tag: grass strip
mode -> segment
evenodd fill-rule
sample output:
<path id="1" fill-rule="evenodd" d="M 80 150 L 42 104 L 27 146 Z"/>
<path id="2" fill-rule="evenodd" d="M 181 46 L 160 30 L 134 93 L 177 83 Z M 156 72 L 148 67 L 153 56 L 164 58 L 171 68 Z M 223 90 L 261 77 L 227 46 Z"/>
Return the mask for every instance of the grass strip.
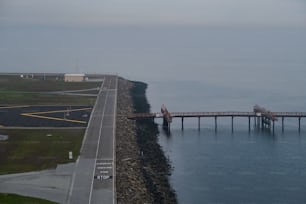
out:
<path id="1" fill-rule="evenodd" d="M 27 104 L 28 105 L 93 105 L 95 101 L 95 97 L 89 97 L 66 95 L 45 94 L 39 93 L 25 93 L 13 91 L 0 91 L 0 104 L 21 105 Z"/>
<path id="2" fill-rule="evenodd" d="M 0 193 L 0 203 L 3 204 L 55 204 L 57 203 L 46 200 L 37 198 L 22 196 L 14 194 L 12 194 Z"/>
<path id="3" fill-rule="evenodd" d="M 24 79 L 19 77 L 13 76 L 0 76 L 0 90 L 3 91 L 14 91 L 35 92 L 57 91 L 63 91 L 76 90 L 87 89 L 96 88 L 101 86 L 101 82 L 64 82 L 63 79 L 59 80 L 53 80 L 31 79 Z"/>
<path id="4" fill-rule="evenodd" d="M 0 141 L 0 174 L 20 173 L 23 172 L 36 171 L 45 169 L 54 168 L 59 164 L 71 162 L 75 161 L 79 154 L 85 129 L 0 129 L 0 134 L 9 136 L 8 140 Z M 72 150 L 74 158 L 70 161 L 67 154 Z"/>

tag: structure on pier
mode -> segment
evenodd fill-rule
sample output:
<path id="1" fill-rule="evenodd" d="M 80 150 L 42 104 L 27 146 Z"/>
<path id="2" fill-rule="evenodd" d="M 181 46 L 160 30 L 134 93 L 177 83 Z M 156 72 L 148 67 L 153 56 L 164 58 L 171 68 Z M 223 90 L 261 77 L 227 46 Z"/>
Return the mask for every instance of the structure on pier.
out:
<path id="1" fill-rule="evenodd" d="M 288 117 L 293 118 L 298 118 L 299 126 L 299 132 L 301 128 L 301 118 L 306 117 L 306 112 L 272 112 L 256 104 L 253 108 L 253 112 L 228 111 L 226 112 L 169 112 L 165 106 L 163 105 L 161 109 L 161 113 L 138 113 L 127 116 L 129 117 L 127 118 L 136 120 L 145 119 L 163 118 L 163 127 L 169 130 L 171 122 L 172 122 L 172 118 L 181 118 L 182 124 L 182 129 L 184 129 L 184 118 L 198 118 L 198 129 L 200 129 L 200 119 L 203 117 L 211 117 L 215 119 L 215 130 L 217 130 L 217 117 L 231 117 L 231 122 L 232 132 L 234 127 L 233 122 L 235 117 L 243 117 L 248 118 L 248 126 L 249 132 L 251 129 L 251 118 L 254 118 L 255 126 L 259 128 L 272 130 L 274 134 L 274 128 L 275 122 L 279 119 L 277 118 L 282 118 L 282 130 L 284 130 L 284 118 Z"/>
<path id="2" fill-rule="evenodd" d="M 266 128 L 271 129 L 271 124 L 274 133 L 274 125 L 276 120 L 277 122 L 277 118 L 276 118 L 274 113 L 265 109 L 265 108 L 258 106 L 260 105 L 255 105 L 253 109 L 254 112 L 256 116 L 257 120 L 255 118 L 255 125 L 259 127 L 260 127 L 261 124 L 262 129 Z"/>
<path id="3" fill-rule="evenodd" d="M 172 117 L 170 113 L 167 109 L 165 105 L 163 104 L 161 108 L 161 111 L 163 119 L 163 125 L 164 129 L 170 130 L 170 125 L 172 121 Z"/>

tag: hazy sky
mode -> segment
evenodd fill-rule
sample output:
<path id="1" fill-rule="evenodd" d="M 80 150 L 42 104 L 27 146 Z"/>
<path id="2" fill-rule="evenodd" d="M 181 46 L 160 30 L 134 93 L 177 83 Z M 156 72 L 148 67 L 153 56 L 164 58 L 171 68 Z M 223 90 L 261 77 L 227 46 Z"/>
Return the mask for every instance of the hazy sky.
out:
<path id="1" fill-rule="evenodd" d="M 294 67 L 301 70 L 305 68 L 306 38 L 306 0 L 147 0 L 0 0 L 0 72 L 66 72 L 115 73 L 132 78 L 143 79 L 192 79 L 218 80 L 233 79 L 228 77 L 222 78 L 223 74 L 235 77 L 234 69 L 243 76 L 241 80 L 251 80 L 247 77 L 250 72 L 262 79 L 260 71 L 254 71 L 258 69 L 265 70 L 269 68 L 272 74 L 275 67 L 283 69 Z M 289 72 L 291 78 L 302 76 L 306 73 Z M 284 81 L 288 73 L 278 77 Z"/>
<path id="2" fill-rule="evenodd" d="M 101 26 L 106 24 L 109 25 L 117 24 L 124 25 L 161 25 L 200 25 L 223 26 L 243 25 L 246 26 L 306 26 L 306 1 L 302 0 L 89 0 L 0 0 L 1 22 L 9 24 L 26 24 L 61 25 L 67 26 L 76 25 L 82 26 L 95 25 Z"/>

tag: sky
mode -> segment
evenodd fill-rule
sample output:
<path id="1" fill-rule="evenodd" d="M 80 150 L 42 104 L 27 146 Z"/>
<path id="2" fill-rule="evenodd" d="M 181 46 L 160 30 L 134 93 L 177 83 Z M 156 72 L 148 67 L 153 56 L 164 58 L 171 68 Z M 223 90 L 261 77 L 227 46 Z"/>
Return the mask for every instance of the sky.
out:
<path id="1" fill-rule="evenodd" d="M 306 40 L 306 1 L 302 0 L 165 0 L 59 0 L 0 0 L 0 72 L 75 72 L 98 73 L 116 73 L 132 79 L 150 79 L 154 80 L 167 79 L 196 80 L 206 76 L 206 80 L 224 80 L 221 75 L 225 74 L 230 75 L 234 69 L 241 74 L 246 75 L 251 71 L 256 73 L 254 69 L 265 69 L 269 67 L 296 67 L 300 69 L 305 66 Z"/>
<path id="2" fill-rule="evenodd" d="M 306 26 L 306 1 L 302 0 L 128 0 L 93 0 L 89 1 L 85 0 L 26 0 L 1 0 L 1 23 L 5 23 L 11 25 L 50 25 L 73 26 L 90 26 L 113 25 L 193 25 L 218 26 Z"/>

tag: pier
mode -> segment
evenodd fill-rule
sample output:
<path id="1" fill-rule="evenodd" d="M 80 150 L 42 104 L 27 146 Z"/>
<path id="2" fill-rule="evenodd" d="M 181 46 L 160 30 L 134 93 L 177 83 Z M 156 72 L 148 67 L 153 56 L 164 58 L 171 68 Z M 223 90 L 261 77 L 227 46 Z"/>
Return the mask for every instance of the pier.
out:
<path id="1" fill-rule="evenodd" d="M 251 131 L 251 119 L 253 119 L 256 127 L 263 129 L 271 130 L 274 134 L 275 127 L 275 123 L 280 117 L 282 122 L 282 131 L 284 131 L 284 122 L 285 118 L 298 118 L 298 127 L 299 133 L 301 130 L 301 119 L 306 117 L 306 112 L 272 112 L 258 105 L 253 106 L 253 111 L 249 112 L 232 111 L 212 112 L 169 112 L 165 106 L 163 105 L 161 109 L 161 113 L 136 113 L 128 116 L 129 119 L 138 120 L 144 119 L 148 119 L 163 118 L 163 127 L 170 130 L 170 125 L 173 118 L 181 118 L 181 125 L 182 131 L 184 128 L 184 118 L 198 118 L 198 128 L 200 131 L 200 122 L 201 118 L 209 117 L 214 118 L 215 128 L 217 132 L 218 122 L 218 118 L 223 117 L 227 117 L 231 118 L 231 128 L 233 132 L 234 126 L 234 118 L 239 117 L 248 119 L 248 130 Z"/>

